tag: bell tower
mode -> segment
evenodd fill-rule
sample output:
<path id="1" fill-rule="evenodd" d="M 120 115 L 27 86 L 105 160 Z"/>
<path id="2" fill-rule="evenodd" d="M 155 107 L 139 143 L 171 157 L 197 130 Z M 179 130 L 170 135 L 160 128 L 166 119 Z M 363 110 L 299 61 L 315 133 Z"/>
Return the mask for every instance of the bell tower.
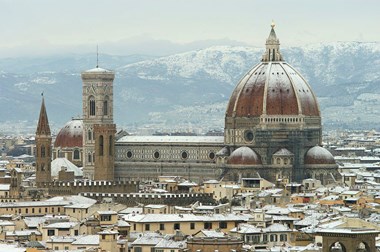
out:
<path id="1" fill-rule="evenodd" d="M 51 182 L 51 161 L 52 145 L 51 147 L 52 140 L 51 133 L 50 129 L 47 115 L 44 101 L 44 97 L 42 97 L 42 102 L 40 112 L 39 119 L 37 127 L 35 140 L 36 142 L 36 183 L 39 187 L 43 182 Z"/>
<path id="2" fill-rule="evenodd" d="M 104 180 L 106 179 L 113 180 L 113 169 L 114 133 L 111 132 L 116 132 L 116 127 L 113 121 L 113 81 L 115 76 L 114 72 L 102 68 L 96 67 L 96 68 L 82 72 L 81 76 L 83 84 L 82 100 L 83 102 L 83 122 L 84 126 L 83 141 L 83 154 L 84 158 L 83 167 L 84 176 L 90 179 Z M 106 153 L 110 153 L 113 155 L 103 155 Z M 101 152 L 99 148 L 101 146 L 103 147 Z M 112 151 L 108 150 L 112 145 Z M 96 172 L 100 176 L 95 176 Z M 107 177 L 103 175 L 107 173 Z M 105 158 L 109 161 L 104 161 Z"/>

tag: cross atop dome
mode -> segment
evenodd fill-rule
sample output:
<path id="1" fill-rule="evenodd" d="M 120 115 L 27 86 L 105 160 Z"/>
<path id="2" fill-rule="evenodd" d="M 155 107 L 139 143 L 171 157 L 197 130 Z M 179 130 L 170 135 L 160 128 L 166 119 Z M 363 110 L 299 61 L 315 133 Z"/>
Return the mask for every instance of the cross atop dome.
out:
<path id="1" fill-rule="evenodd" d="M 269 35 L 266 41 L 266 51 L 263 55 L 262 57 L 262 61 L 266 62 L 273 61 L 283 61 L 283 59 L 279 49 L 280 43 L 278 38 L 277 37 L 274 29 L 275 25 L 274 21 L 272 21 L 271 26 L 271 30 Z"/>

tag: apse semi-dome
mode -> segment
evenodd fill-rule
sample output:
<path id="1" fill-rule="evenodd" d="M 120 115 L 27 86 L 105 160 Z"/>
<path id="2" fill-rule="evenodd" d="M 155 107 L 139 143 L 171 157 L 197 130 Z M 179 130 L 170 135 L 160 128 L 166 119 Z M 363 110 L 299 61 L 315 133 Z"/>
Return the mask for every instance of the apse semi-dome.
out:
<path id="1" fill-rule="evenodd" d="M 54 147 L 66 148 L 81 147 L 83 146 L 83 121 L 79 119 L 73 119 L 65 124 L 64 126 L 59 132 L 56 138 L 54 143 Z"/>
<path id="2" fill-rule="evenodd" d="M 306 165 L 319 164 L 336 164 L 333 156 L 328 150 L 324 148 L 319 146 L 315 146 L 315 147 L 310 148 L 305 155 L 305 161 L 304 161 Z"/>
<path id="3" fill-rule="evenodd" d="M 231 155 L 229 157 L 227 161 L 227 164 L 236 165 L 260 165 L 262 164 L 260 156 L 257 154 L 251 148 L 244 146 L 233 151 Z"/>

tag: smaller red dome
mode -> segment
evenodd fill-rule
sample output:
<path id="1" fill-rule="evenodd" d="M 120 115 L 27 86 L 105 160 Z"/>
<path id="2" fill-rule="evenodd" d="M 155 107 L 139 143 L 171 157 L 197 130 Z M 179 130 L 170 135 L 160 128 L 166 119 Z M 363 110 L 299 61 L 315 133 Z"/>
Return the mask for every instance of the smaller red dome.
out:
<path id="1" fill-rule="evenodd" d="M 305 160 L 304 163 L 307 164 L 336 164 L 333 156 L 328 150 L 322 147 L 318 146 L 314 146 L 308 150 L 305 156 Z"/>
<path id="2" fill-rule="evenodd" d="M 68 148 L 79 147 L 83 147 L 83 121 L 79 119 L 73 119 L 65 124 L 65 126 L 61 129 L 56 138 L 54 143 L 54 147 Z"/>
<path id="3" fill-rule="evenodd" d="M 227 164 L 238 165 L 260 165 L 262 164 L 260 156 L 254 152 L 251 148 L 244 146 L 233 151 L 227 161 Z"/>

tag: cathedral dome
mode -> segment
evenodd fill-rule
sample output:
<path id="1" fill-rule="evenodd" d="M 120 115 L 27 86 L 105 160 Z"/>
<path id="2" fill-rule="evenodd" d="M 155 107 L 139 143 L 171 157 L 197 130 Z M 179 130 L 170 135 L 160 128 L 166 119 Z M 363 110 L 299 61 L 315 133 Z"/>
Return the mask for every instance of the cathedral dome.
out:
<path id="1" fill-rule="evenodd" d="M 262 164 L 261 159 L 251 148 L 244 146 L 233 151 L 231 155 L 229 157 L 227 161 L 227 164 L 236 165 L 260 165 Z"/>
<path id="2" fill-rule="evenodd" d="M 79 119 L 73 119 L 65 124 L 63 128 L 61 129 L 56 138 L 54 143 L 54 147 L 66 148 L 81 147 L 83 146 L 83 121 Z"/>
<path id="3" fill-rule="evenodd" d="M 284 62 L 279 50 L 279 41 L 276 36 L 274 29 L 274 25 L 272 25 L 272 29 L 266 43 L 266 51 L 263 55 L 262 62 L 252 68 L 240 81 L 237 85 L 230 98 L 226 113 L 226 117 L 239 117 L 282 116 L 320 116 L 319 108 L 316 97 L 307 81 L 290 65 Z M 292 120 L 291 117 L 286 120 Z"/>
<path id="4" fill-rule="evenodd" d="M 308 150 L 305 156 L 305 164 L 336 164 L 333 156 L 328 150 L 322 147 L 318 146 L 314 146 Z"/>

